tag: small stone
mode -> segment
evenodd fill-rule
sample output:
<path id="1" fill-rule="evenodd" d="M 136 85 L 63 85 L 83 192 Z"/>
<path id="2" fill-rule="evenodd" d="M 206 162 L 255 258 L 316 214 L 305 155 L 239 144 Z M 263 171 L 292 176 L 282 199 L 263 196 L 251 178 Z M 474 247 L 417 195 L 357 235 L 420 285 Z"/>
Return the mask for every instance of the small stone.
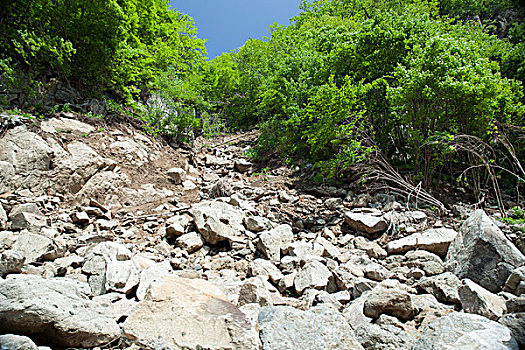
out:
<path id="1" fill-rule="evenodd" d="M 187 174 L 185 170 L 181 168 L 172 168 L 168 170 L 167 174 L 169 178 L 174 184 L 179 185 L 183 183 L 186 179 Z"/>
<path id="2" fill-rule="evenodd" d="M 72 213 L 70 217 L 73 222 L 74 223 L 78 225 L 84 225 L 88 223 L 89 223 L 90 219 L 88 214 L 87 213 L 83 211 L 84 212 L 78 212 Z"/>
<path id="3" fill-rule="evenodd" d="M 204 246 L 206 242 L 200 233 L 194 232 L 189 232 L 191 233 L 184 234 L 175 240 L 177 245 L 191 254 L 197 251 Z"/>
<path id="4" fill-rule="evenodd" d="M 305 289 L 308 288 L 322 289 L 326 290 L 332 282 L 335 286 L 335 281 L 333 281 L 333 275 L 327 267 L 321 263 L 315 260 L 311 260 L 298 272 L 295 278 L 294 285 L 297 293 L 302 294 Z"/>
<path id="5" fill-rule="evenodd" d="M 6 250 L 0 254 L 0 277 L 3 277 L 8 274 L 15 273 L 21 273 L 25 260 L 25 258 L 20 252 L 12 250 Z"/>
<path id="6" fill-rule="evenodd" d="M 271 221 L 263 217 L 259 216 L 249 216 L 244 219 L 244 223 L 247 229 L 253 232 L 260 232 L 262 231 L 271 229 L 272 226 Z"/>

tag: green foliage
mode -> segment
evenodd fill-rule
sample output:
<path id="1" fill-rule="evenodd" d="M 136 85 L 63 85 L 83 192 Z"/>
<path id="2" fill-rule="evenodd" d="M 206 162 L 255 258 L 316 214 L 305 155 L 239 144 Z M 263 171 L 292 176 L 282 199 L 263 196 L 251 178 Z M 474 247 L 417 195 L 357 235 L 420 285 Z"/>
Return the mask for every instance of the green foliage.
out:
<path id="1" fill-rule="evenodd" d="M 257 149 L 259 158 L 277 155 L 296 163 L 311 163 L 330 177 L 343 174 L 355 164 L 363 161 L 373 152 L 380 149 L 391 162 L 413 170 L 415 176 L 424 180 L 424 187 L 432 186 L 436 175 L 445 172 L 449 179 L 455 178 L 465 167 L 479 164 L 465 164 L 465 151 L 456 148 L 457 138 L 466 135 L 496 149 L 487 161 L 496 162 L 495 156 L 506 149 L 499 140 L 512 140 L 518 159 L 525 157 L 523 138 L 507 132 L 524 126 L 523 90 L 525 55 L 523 40 L 525 31 L 519 16 L 523 8 L 510 1 L 392 0 L 378 2 L 370 0 L 316 0 L 301 2 L 302 13 L 288 26 L 273 26 L 270 30 L 271 37 L 263 40 L 249 40 L 238 51 L 218 57 L 203 67 L 201 97 L 209 103 L 210 111 L 223 117 L 227 125 L 235 127 L 257 126 L 262 130 Z M 488 21 L 505 14 L 509 27 L 491 30 Z M 483 25 L 478 25 L 475 16 L 479 17 Z"/>

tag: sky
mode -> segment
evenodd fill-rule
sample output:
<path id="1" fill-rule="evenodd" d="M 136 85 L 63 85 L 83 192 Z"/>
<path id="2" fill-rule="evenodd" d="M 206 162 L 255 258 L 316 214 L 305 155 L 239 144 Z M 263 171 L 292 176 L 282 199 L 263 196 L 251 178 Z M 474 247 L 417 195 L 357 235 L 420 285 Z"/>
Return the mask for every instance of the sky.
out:
<path id="1" fill-rule="evenodd" d="M 208 40 L 206 46 L 210 60 L 224 52 L 228 52 L 241 46 L 250 38 L 261 38 L 269 35 L 267 28 L 275 22 L 285 25 L 289 24 L 289 19 L 299 14 L 298 8 L 300 0 L 170 0 L 170 4 L 174 9 L 187 14 L 195 19 L 195 24 L 198 29 L 198 37 Z"/>

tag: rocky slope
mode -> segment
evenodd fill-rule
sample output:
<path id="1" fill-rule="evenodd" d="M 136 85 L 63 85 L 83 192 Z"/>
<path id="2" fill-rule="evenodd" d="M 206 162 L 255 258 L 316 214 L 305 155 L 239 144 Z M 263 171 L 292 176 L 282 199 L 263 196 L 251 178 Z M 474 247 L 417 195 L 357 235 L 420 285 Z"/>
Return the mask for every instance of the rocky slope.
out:
<path id="1" fill-rule="evenodd" d="M 392 195 L 357 195 L 348 189 L 325 186 L 306 186 L 287 168 L 257 170 L 243 156 L 255 134 L 230 135 L 218 140 L 199 140 L 193 150 L 176 150 L 127 126 L 106 126 L 97 121 L 72 119 L 72 115 L 59 115 L 46 121 L 9 126 L 0 138 L 0 349 L 92 348 L 109 349 L 516 349 L 525 345 L 525 257 L 488 215 L 481 210 L 471 211 L 459 226 L 433 216 L 430 212 L 408 209 L 400 199 Z M 15 122 L 17 117 L 1 116 Z"/>

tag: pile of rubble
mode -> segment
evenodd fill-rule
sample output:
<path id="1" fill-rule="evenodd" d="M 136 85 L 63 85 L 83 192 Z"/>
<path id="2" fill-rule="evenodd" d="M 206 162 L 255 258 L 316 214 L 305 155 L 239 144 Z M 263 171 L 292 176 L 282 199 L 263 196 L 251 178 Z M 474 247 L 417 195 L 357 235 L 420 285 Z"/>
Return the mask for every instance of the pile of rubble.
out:
<path id="1" fill-rule="evenodd" d="M 472 211 L 459 227 L 453 227 L 426 212 L 407 208 L 390 195 L 357 195 L 348 189 L 325 186 L 298 187 L 289 169 L 258 172 L 242 155 L 254 134 L 239 135 L 217 145 L 197 144 L 192 152 L 176 151 L 127 127 L 103 129 L 63 116 L 44 121 L 36 127 L 18 126 L 7 131 L 0 139 L 0 334 L 0 347 L 8 349 L 45 349 L 49 347 L 147 349 L 516 349 L 525 345 L 525 256 L 510 242 L 493 219 L 481 210 Z"/>

